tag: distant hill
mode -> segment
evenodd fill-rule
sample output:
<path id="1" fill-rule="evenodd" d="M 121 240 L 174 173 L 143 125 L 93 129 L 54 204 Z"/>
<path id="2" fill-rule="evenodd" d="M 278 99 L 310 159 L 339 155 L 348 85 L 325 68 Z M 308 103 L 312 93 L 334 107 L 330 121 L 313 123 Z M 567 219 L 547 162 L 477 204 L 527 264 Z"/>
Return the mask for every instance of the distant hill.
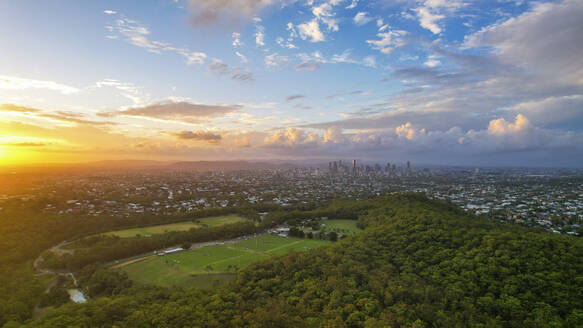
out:
<path id="1" fill-rule="evenodd" d="M 287 163 L 252 162 L 244 161 L 184 161 L 171 164 L 165 167 L 167 169 L 185 170 L 208 171 L 223 170 L 227 171 L 242 170 L 253 170 L 276 169 L 286 169 L 299 167 L 298 165 Z"/>
<path id="2" fill-rule="evenodd" d="M 170 170 L 209 171 L 259 170 L 272 169 L 285 169 L 301 167 L 301 165 L 283 162 L 262 162 L 240 161 L 181 161 L 177 162 L 173 161 L 123 160 L 106 160 L 101 161 L 82 163 L 54 163 L 23 165 L 16 167 L 0 167 L 0 174 L 25 173 L 36 173 L 40 174 L 47 173 L 78 173 L 100 171 L 133 171 L 148 170 L 161 171 Z"/>

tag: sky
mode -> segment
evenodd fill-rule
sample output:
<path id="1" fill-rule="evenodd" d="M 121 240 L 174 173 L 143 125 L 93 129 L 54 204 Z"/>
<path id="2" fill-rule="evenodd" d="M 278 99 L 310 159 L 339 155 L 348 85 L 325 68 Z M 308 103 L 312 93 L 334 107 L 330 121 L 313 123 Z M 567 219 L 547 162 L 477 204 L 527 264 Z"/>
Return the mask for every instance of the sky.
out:
<path id="1" fill-rule="evenodd" d="M 473 0 L 240 0 L 58 1 L 0 0 L 0 165 L 59 163 L 125 159 L 160 160 L 311 160 L 353 159 L 445 165 L 583 167 L 583 1 Z"/>

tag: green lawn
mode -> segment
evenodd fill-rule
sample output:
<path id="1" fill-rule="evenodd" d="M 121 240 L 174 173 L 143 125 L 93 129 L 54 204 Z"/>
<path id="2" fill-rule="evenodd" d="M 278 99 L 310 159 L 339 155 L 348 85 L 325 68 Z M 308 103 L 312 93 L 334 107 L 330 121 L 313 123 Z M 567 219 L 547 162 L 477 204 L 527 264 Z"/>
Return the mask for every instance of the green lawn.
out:
<path id="1" fill-rule="evenodd" d="M 210 227 L 223 225 L 243 221 L 246 219 L 236 215 L 224 215 L 226 216 L 211 217 L 196 219 L 189 221 L 169 224 L 143 227 L 120 230 L 104 233 L 104 235 L 117 236 L 121 238 L 129 238 L 136 237 L 136 235 L 145 236 L 155 234 L 159 234 L 171 231 L 186 231 L 192 228 L 198 228 L 204 225 L 206 225 Z M 201 222 L 197 223 L 194 222 Z"/>
<path id="2" fill-rule="evenodd" d="M 257 238 L 233 244 L 211 246 L 189 251 L 163 256 L 150 256 L 141 261 L 132 263 L 122 267 L 121 270 L 125 271 L 131 279 L 141 283 L 165 286 L 178 286 L 195 285 L 199 287 L 211 287 L 217 279 L 219 283 L 227 280 L 235 276 L 236 268 L 243 268 L 258 260 L 268 258 L 272 255 L 279 255 L 293 250 L 304 251 L 328 243 L 327 241 L 291 238 L 287 238 L 269 235 L 264 235 Z"/>
<path id="3" fill-rule="evenodd" d="M 341 233 L 345 235 L 350 235 L 358 232 L 363 231 L 356 226 L 357 220 L 325 220 L 320 222 L 325 225 L 325 230 L 329 232 L 337 232 Z"/>

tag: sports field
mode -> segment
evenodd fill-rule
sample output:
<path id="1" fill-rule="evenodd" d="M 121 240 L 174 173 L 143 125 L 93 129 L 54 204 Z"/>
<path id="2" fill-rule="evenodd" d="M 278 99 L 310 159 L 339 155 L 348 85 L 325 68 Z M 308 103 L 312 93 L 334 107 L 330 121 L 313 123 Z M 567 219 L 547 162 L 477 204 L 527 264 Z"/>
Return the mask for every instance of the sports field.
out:
<path id="1" fill-rule="evenodd" d="M 141 283 L 165 286 L 178 286 L 195 285 L 201 287 L 210 287 L 215 283 L 215 279 L 223 281 L 233 277 L 237 268 L 243 268 L 258 260 L 268 258 L 272 255 L 279 255 L 293 250 L 300 251 L 311 249 L 328 243 L 327 241 L 280 237 L 271 235 L 264 235 L 253 239 L 232 244 L 211 246 L 164 256 L 151 256 L 121 267 L 129 276 L 133 280 Z"/>
<path id="2" fill-rule="evenodd" d="M 198 228 L 206 225 L 210 227 L 223 225 L 243 221 L 246 219 L 237 215 L 227 215 L 223 216 L 211 217 L 196 219 L 190 221 L 161 225 L 135 228 L 113 231 L 105 233 L 103 235 L 116 236 L 123 238 L 131 238 L 139 235 L 143 237 L 154 234 L 159 234 L 172 231 L 186 231 L 192 228 Z"/>
<path id="3" fill-rule="evenodd" d="M 341 233 L 345 235 L 350 235 L 358 232 L 363 231 L 356 226 L 357 220 L 325 220 L 320 222 L 325 225 L 325 230 L 329 232 L 337 232 Z"/>

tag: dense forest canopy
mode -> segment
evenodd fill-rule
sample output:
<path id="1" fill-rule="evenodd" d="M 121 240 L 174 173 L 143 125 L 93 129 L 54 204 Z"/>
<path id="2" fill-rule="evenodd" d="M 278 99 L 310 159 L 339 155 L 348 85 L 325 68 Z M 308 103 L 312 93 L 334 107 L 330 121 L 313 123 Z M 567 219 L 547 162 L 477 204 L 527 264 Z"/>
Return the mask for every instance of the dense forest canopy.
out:
<path id="1" fill-rule="evenodd" d="M 457 208 L 448 204 L 431 201 L 419 195 L 392 195 L 365 201 L 336 203 L 325 209 L 306 212 L 289 212 L 276 214 L 272 220 L 290 220 L 326 212 L 358 220 L 364 231 L 328 246 L 301 253 L 293 253 L 259 262 L 239 271 L 237 279 L 226 286 L 210 290 L 166 288 L 143 286 L 129 282 L 125 276 L 114 271 L 88 267 L 82 274 L 94 297 L 86 304 L 66 304 L 46 313 L 36 320 L 26 322 L 29 327 L 58 327 L 69 326 L 92 327 L 368 327 L 575 327 L 583 325 L 583 243 L 581 239 L 543 232 L 466 215 Z"/>

